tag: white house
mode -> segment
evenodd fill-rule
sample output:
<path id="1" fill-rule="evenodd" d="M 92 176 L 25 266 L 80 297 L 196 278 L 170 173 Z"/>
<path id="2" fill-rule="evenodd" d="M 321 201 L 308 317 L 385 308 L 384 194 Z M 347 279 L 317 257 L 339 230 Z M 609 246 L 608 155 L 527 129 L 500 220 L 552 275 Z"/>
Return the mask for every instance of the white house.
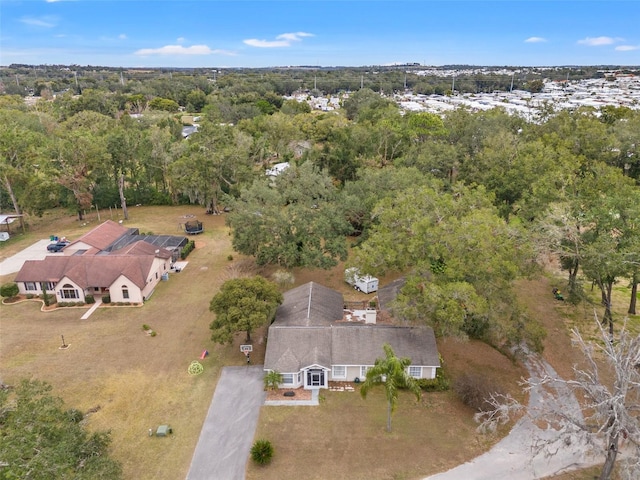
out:
<path id="1" fill-rule="evenodd" d="M 265 371 L 276 371 L 282 374 L 283 380 L 280 386 L 286 388 L 328 388 L 330 381 L 343 381 L 356 382 L 365 379 L 367 370 L 373 366 L 377 358 L 384 357 L 383 344 L 390 344 L 397 356 L 411 358 L 411 363 L 407 370 L 415 378 L 433 379 L 440 364 L 434 333 L 430 327 L 413 327 L 373 324 L 362 321 L 349 321 L 351 314 L 346 310 L 342 294 L 314 282 L 310 282 L 285 293 L 283 302 L 278 308 L 275 321 L 269 328 L 264 367 Z"/>

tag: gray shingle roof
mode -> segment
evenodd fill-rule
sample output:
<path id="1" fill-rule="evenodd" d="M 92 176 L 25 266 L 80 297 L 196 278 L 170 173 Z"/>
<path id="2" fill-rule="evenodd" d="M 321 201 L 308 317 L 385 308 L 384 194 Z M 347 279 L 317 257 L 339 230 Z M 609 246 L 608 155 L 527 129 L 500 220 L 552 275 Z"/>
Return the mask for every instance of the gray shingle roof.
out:
<path id="1" fill-rule="evenodd" d="M 384 356 L 383 344 L 387 343 L 392 347 L 396 355 L 410 358 L 414 366 L 440 366 L 438 351 L 433 330 L 429 327 L 377 325 L 367 325 L 359 323 L 335 323 L 342 320 L 344 304 L 343 294 L 313 282 L 285 292 L 283 304 L 277 310 L 276 319 L 269 329 L 267 347 L 265 357 L 265 368 L 284 373 L 293 373 L 314 364 L 329 368 L 333 365 L 373 365 L 376 359 Z"/>
<path id="2" fill-rule="evenodd" d="M 398 294 L 406 282 L 405 278 L 402 277 L 378 289 L 377 295 L 379 308 L 382 310 L 391 311 L 390 304 L 394 299 L 395 300 Z"/>
<path id="3" fill-rule="evenodd" d="M 283 303 L 277 308 L 276 318 L 279 325 L 286 326 L 315 326 L 328 325 L 343 318 L 344 301 L 341 293 L 314 282 L 310 282 L 284 293 Z"/>
<path id="4" fill-rule="evenodd" d="M 411 365 L 422 366 L 440 366 L 434 331 L 428 327 L 409 327 L 401 326 L 352 324 L 332 327 L 332 365 L 373 365 L 376 359 L 384 356 L 383 344 L 387 343 L 391 346 L 397 356 L 411 358 Z"/>
<path id="5" fill-rule="evenodd" d="M 316 364 L 329 368 L 331 364 L 331 329 L 326 327 L 280 327 L 272 325 L 269 330 L 267 350 L 265 356 L 265 368 L 286 373 L 296 372 L 305 367 Z"/>

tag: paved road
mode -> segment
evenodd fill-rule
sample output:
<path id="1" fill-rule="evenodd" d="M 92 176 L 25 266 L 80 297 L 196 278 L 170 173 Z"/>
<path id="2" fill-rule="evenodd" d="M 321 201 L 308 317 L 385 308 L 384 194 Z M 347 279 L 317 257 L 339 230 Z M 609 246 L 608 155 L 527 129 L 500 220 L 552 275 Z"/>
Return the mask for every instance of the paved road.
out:
<path id="1" fill-rule="evenodd" d="M 224 367 L 219 380 L 193 456 L 187 480 L 244 480 L 245 471 L 258 420 L 259 410 L 265 399 L 263 384 L 264 372 L 262 366 Z"/>
<path id="2" fill-rule="evenodd" d="M 514 427 L 507 436 L 486 453 L 466 463 L 445 472 L 425 478 L 424 480 L 532 480 L 551 476 L 567 471 L 584 468 L 602 462 L 604 457 L 597 455 L 584 432 L 538 428 L 528 416 L 524 416 Z M 548 404 L 562 405 L 564 410 L 581 416 L 580 409 L 574 395 L 562 384 L 554 383 L 552 392 L 539 386 L 533 388 L 530 392 L 528 408 L 535 417 Z M 559 378 L 556 372 L 546 361 L 532 356 L 526 363 L 531 379 L 535 382 L 547 377 Z"/>
<path id="3" fill-rule="evenodd" d="M 47 251 L 47 244 L 53 243 L 48 239 L 46 240 L 41 240 L 26 248 L 20 252 L 0 262 L 0 275 L 6 275 L 18 272 L 26 260 L 42 260 L 48 255 L 63 255 L 63 253 L 52 253 Z"/>

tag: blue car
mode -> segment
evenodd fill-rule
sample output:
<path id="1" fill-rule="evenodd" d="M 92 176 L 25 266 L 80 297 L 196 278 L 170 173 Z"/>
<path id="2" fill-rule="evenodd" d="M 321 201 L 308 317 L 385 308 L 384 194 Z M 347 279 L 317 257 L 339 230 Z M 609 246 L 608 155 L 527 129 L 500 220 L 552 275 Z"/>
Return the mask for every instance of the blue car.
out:
<path id="1" fill-rule="evenodd" d="M 49 244 L 46 249 L 50 252 L 59 252 L 63 250 L 69 243 L 70 242 L 66 242 L 60 241 L 58 242 Z"/>

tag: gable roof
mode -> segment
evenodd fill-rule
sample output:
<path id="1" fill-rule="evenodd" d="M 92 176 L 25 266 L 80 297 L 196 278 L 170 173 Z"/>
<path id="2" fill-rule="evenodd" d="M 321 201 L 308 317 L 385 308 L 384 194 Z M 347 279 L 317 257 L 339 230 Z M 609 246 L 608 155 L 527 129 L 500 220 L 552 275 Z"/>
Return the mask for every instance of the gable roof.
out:
<path id="1" fill-rule="evenodd" d="M 276 311 L 276 318 L 279 326 L 316 326 L 329 325 L 333 322 L 342 320 L 344 303 L 341 293 L 314 282 L 310 282 L 283 293 L 283 302 Z"/>
<path id="2" fill-rule="evenodd" d="M 82 242 L 99 250 L 106 250 L 108 247 L 122 236 L 136 229 L 130 229 L 110 220 L 107 220 L 82 236 L 70 244 L 71 245 Z M 69 248 L 71 251 L 73 248 Z"/>
<path id="3" fill-rule="evenodd" d="M 332 326 L 332 365 L 374 365 L 376 359 L 385 356 L 383 347 L 385 343 L 390 345 L 397 356 L 411 358 L 411 365 L 424 366 L 440 366 L 439 357 L 434 332 L 430 327 L 377 325 L 346 324 L 348 325 Z"/>
<path id="4" fill-rule="evenodd" d="M 390 304 L 395 300 L 403 286 L 405 285 L 406 281 L 405 277 L 401 277 L 382 287 L 378 289 L 377 295 L 378 299 L 378 303 L 380 310 L 390 311 L 391 309 Z"/>
<path id="5" fill-rule="evenodd" d="M 110 255 L 108 256 L 48 256 L 41 260 L 31 260 L 26 262 L 16 276 L 15 282 L 58 282 L 65 277 L 77 284 L 80 288 L 97 287 L 108 288 L 119 276 L 123 275 L 141 289 L 145 287 L 155 256 L 153 255 Z"/>
<path id="6" fill-rule="evenodd" d="M 264 368 L 290 374 L 315 364 L 329 368 L 333 365 L 357 366 L 362 365 L 374 365 L 377 358 L 384 358 L 383 344 L 389 344 L 399 357 L 407 357 L 411 359 L 411 366 L 440 366 L 439 357 L 434 332 L 430 327 L 416 327 L 352 324 L 308 327 L 302 326 L 281 326 L 274 324 L 269 328 L 268 341 L 264 364 Z"/>
<path id="7" fill-rule="evenodd" d="M 269 328 L 264 368 L 285 373 L 293 373 L 314 364 L 329 368 L 333 365 L 374 365 L 376 359 L 384 356 L 383 344 L 390 344 L 397 356 L 410 358 L 413 366 L 440 366 L 439 357 L 434 332 L 429 326 L 398 326 L 342 322 L 344 310 L 344 300 L 341 293 L 313 282 L 311 282 L 284 293 L 283 303 L 278 307 L 275 320 Z M 398 283 L 389 293 L 389 301 L 402 283 Z"/>
<path id="8" fill-rule="evenodd" d="M 265 368 L 281 372 L 290 373 L 298 371 L 302 368 L 315 364 L 330 367 L 331 363 L 331 329 L 324 327 L 276 327 L 272 326 L 269 330 L 268 342 L 264 362 Z"/>

